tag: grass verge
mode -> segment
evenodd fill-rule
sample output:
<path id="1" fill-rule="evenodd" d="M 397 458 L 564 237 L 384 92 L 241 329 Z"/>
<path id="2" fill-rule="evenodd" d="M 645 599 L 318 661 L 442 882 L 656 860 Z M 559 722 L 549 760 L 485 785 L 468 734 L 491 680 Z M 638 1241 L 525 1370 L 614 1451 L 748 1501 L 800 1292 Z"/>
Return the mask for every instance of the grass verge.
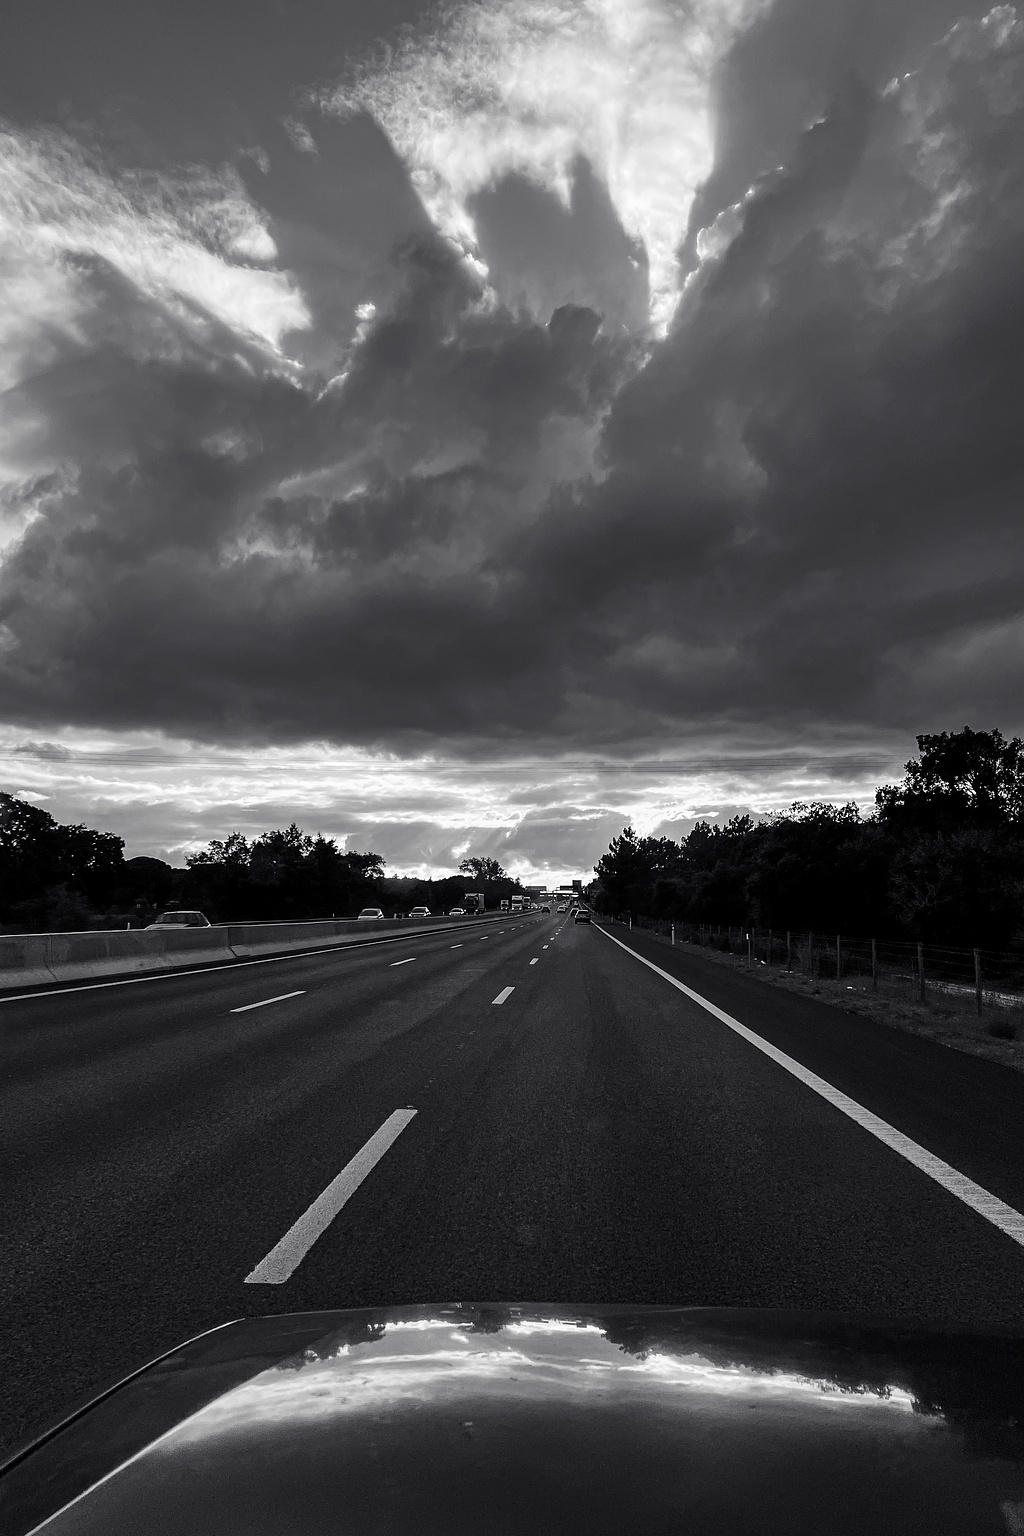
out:
<path id="1" fill-rule="evenodd" d="M 857 976 L 846 978 L 810 977 L 759 962 L 748 969 L 746 957 L 683 942 L 675 947 L 682 953 L 753 976 L 767 984 L 809 996 L 852 1013 L 863 1015 L 886 1025 L 928 1038 L 953 1049 L 979 1056 L 1024 1073 L 1024 1010 L 986 1004 L 979 1019 L 972 1000 L 970 1007 L 933 989 L 923 1001 L 871 991 L 870 981 Z M 650 930 L 638 929 L 636 933 L 671 948 L 669 938 Z M 1012 1029 L 1017 1038 L 1007 1038 Z"/>

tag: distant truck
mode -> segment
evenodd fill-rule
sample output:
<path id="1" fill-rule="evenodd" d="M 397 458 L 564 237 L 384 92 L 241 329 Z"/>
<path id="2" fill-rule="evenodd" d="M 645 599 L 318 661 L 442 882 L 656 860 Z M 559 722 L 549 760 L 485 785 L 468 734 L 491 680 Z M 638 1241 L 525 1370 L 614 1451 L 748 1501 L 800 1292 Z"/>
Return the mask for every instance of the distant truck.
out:
<path id="1" fill-rule="evenodd" d="M 517 895 L 511 898 L 511 912 L 522 913 L 524 909 L 527 898 Z"/>
<path id="2" fill-rule="evenodd" d="M 510 909 L 510 902 L 508 898 L 502 898 L 500 902 L 500 912 L 508 912 Z"/>
<path id="3" fill-rule="evenodd" d="M 462 904 L 467 914 L 475 913 L 481 914 L 485 911 L 484 893 L 472 892 L 468 892 L 464 895 Z"/>

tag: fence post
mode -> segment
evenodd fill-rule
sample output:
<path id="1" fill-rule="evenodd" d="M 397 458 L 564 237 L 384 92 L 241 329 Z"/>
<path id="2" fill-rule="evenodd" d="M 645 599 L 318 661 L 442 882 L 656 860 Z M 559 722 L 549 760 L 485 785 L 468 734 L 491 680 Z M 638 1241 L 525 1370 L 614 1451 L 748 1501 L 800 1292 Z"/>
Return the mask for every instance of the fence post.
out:
<path id="1" fill-rule="evenodd" d="M 748 930 L 747 935 L 747 954 L 748 970 L 752 967 L 752 930 Z"/>
<path id="2" fill-rule="evenodd" d="M 675 925 L 674 921 L 671 925 L 671 943 L 672 947 L 675 947 Z"/>
<path id="3" fill-rule="evenodd" d="M 917 945 L 918 975 L 918 997 L 920 1001 L 924 1001 L 925 997 L 924 956 L 924 945 L 920 941 Z"/>
<path id="4" fill-rule="evenodd" d="M 768 934 L 768 957 L 767 962 L 770 969 L 773 959 L 773 930 L 769 927 Z"/>
<path id="5" fill-rule="evenodd" d="M 877 947 L 876 938 L 872 938 L 871 943 L 871 962 L 872 990 L 877 992 L 878 984 Z"/>
<path id="6" fill-rule="evenodd" d="M 628 913 L 629 931 L 633 930 L 632 929 L 632 913 Z"/>
<path id="7" fill-rule="evenodd" d="M 837 935 L 837 981 L 841 980 L 842 972 L 841 943 L 841 935 Z"/>
<path id="8" fill-rule="evenodd" d="M 792 968 L 791 930 L 786 930 L 786 964 L 787 972 L 791 972 Z"/>
<path id="9" fill-rule="evenodd" d="M 980 949 L 976 947 L 973 951 L 974 961 L 977 1014 L 981 1017 L 983 997 L 982 978 L 981 955 Z"/>

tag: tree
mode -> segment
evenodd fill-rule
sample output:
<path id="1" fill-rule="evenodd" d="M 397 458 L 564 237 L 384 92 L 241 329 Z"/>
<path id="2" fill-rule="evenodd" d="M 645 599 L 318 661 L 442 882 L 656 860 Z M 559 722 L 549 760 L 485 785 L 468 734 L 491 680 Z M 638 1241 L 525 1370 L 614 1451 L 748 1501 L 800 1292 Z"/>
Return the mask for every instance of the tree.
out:
<path id="1" fill-rule="evenodd" d="M 123 868 L 123 840 L 114 834 L 94 831 L 82 825 L 60 825 L 49 812 L 0 791 L 0 917 L 21 926 L 49 926 L 51 922 L 69 926 L 88 926 L 89 919 L 115 898 Z"/>
<path id="2" fill-rule="evenodd" d="M 930 831 L 1024 825 L 1024 742 L 1019 737 L 1006 741 L 999 730 L 977 732 L 966 726 L 961 732 L 918 735 L 919 759 L 907 761 L 905 778 L 900 786 L 885 785 L 875 794 L 878 819 L 890 827 L 915 827 Z"/>
<path id="3" fill-rule="evenodd" d="M 918 832 L 904 840 L 892 859 L 888 893 L 891 911 L 903 929 L 924 942 L 1000 949 L 1020 940 L 1024 907 L 1024 849 L 1020 839 L 997 829 L 968 827 L 959 831 L 934 833 Z"/>
<path id="4" fill-rule="evenodd" d="M 666 838 L 639 837 L 630 825 L 609 844 L 608 851 L 594 867 L 601 889 L 597 897 L 601 910 L 646 910 L 653 900 L 655 883 L 666 879 L 678 870 L 680 857 L 679 845 Z"/>
<path id="5" fill-rule="evenodd" d="M 461 873 L 481 883 L 507 879 L 508 876 L 498 861 L 490 857 L 470 857 L 462 861 L 459 867 Z"/>
<path id="6" fill-rule="evenodd" d="M 249 843 L 243 834 L 235 832 L 230 834 L 226 840 L 211 840 L 206 849 L 187 856 L 186 865 L 190 868 L 201 865 L 218 864 L 238 870 L 248 869 L 251 855 Z"/>
<path id="7" fill-rule="evenodd" d="M 379 895 L 376 886 L 384 874 L 384 860 L 376 853 L 342 852 L 335 841 L 320 834 L 312 837 L 293 823 L 288 827 L 263 833 L 250 842 L 241 833 L 233 833 L 189 857 L 184 899 L 219 921 L 304 919 L 345 915 Z"/>
<path id="8" fill-rule="evenodd" d="M 891 851 L 880 828 L 862 821 L 856 802 L 839 806 L 824 801 L 809 804 L 795 803 L 788 812 L 770 816 L 757 828 L 749 850 L 749 866 L 746 878 L 747 909 L 751 920 L 763 926 L 813 928 L 859 933 L 882 931 Z"/>

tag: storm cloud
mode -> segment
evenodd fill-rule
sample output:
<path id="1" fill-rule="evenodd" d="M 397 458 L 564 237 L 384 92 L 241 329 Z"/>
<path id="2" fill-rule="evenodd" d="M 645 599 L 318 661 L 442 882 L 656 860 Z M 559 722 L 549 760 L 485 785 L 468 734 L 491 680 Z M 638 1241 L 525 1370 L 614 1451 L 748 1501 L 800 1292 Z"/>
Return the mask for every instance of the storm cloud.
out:
<path id="1" fill-rule="evenodd" d="M 996 722 L 1019 731 L 1024 615 L 1020 402 L 1024 328 L 1024 28 L 1011 6 L 828 4 L 607 6 L 581 4 L 561 38 L 545 33 L 543 8 L 470 6 L 426 18 L 383 65 L 372 57 L 205 171 L 135 171 L 62 129 L 9 127 L 3 152 L 6 387 L 0 421 L 5 546 L 0 567 L 0 714 L 36 732 L 63 725 L 156 729 L 210 741 L 353 743 L 408 752 L 649 751 L 674 742 L 761 732 L 869 747 L 889 733 Z M 534 71 L 528 99 L 493 51 L 499 40 Z M 622 108 L 610 127 L 602 92 Z"/>

